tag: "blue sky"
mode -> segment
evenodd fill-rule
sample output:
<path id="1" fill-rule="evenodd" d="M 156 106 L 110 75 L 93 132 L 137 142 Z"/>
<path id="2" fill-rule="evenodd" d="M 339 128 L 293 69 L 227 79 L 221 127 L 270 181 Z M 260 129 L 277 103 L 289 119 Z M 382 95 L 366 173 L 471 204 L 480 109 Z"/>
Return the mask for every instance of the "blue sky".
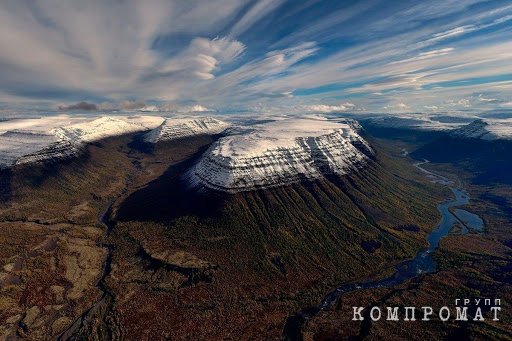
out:
<path id="1" fill-rule="evenodd" d="M 291 0 L 149 0 L 145 1 L 115 0 L 66 1 L 52 0 L 3 0 L 0 5 L 0 102 L 3 106 L 51 107 L 83 101 L 95 103 L 101 108 L 124 107 L 135 101 L 169 108 L 197 105 L 219 110 L 310 112 L 350 111 L 404 112 L 475 111 L 512 108 L 512 2 L 460 0 L 402 1 L 378 0 L 361 1 Z"/>

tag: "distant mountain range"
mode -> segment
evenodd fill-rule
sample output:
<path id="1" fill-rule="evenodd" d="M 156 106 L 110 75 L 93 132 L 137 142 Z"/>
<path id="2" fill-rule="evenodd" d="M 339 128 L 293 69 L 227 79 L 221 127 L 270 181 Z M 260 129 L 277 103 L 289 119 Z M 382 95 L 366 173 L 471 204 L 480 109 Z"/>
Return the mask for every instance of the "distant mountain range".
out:
<path id="1" fill-rule="evenodd" d="M 399 138 L 409 141 L 413 141 L 420 146 L 415 150 L 411 151 L 410 156 L 421 160 L 426 159 L 433 162 L 446 163 L 457 163 L 462 165 L 473 174 L 476 183 L 491 183 L 496 182 L 510 184 L 512 183 L 512 139 L 512 119 L 477 119 L 467 124 L 456 124 L 458 126 L 447 130 L 446 126 L 441 128 L 437 126 L 428 128 L 424 125 L 413 124 L 409 121 L 398 120 L 401 124 L 392 119 L 372 120 L 365 121 L 365 127 L 376 136 L 392 138 Z"/>

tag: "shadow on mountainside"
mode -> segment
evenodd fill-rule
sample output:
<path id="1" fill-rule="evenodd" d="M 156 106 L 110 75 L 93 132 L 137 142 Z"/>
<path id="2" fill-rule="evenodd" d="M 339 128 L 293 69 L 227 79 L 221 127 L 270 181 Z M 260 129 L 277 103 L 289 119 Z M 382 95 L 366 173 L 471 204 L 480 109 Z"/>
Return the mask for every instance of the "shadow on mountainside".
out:
<path id="1" fill-rule="evenodd" d="M 191 157 L 185 160 L 170 166 L 160 177 L 150 182 L 144 187 L 136 191 L 123 201 L 118 210 L 116 216 L 118 221 L 154 221 L 158 222 L 169 221 L 185 215 L 207 216 L 214 215 L 218 212 L 224 201 L 222 194 L 211 191 L 192 188 L 185 178 L 185 174 L 198 160 L 205 151 L 208 146 L 202 148 Z"/>

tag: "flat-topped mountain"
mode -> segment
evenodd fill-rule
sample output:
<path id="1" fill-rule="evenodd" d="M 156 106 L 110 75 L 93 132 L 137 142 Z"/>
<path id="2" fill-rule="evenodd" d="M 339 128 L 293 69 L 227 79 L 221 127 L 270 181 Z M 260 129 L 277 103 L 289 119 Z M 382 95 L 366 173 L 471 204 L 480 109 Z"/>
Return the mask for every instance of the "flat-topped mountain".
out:
<path id="1" fill-rule="evenodd" d="M 286 119 L 264 124 L 256 125 L 235 135 L 223 137 L 210 147 L 190 173 L 192 182 L 214 189 L 230 192 L 242 191 L 288 184 L 303 179 L 314 179 L 326 174 L 345 174 L 364 166 L 373 152 L 370 146 L 358 133 L 359 126 L 349 119 L 343 123 L 329 121 L 324 119 Z"/>

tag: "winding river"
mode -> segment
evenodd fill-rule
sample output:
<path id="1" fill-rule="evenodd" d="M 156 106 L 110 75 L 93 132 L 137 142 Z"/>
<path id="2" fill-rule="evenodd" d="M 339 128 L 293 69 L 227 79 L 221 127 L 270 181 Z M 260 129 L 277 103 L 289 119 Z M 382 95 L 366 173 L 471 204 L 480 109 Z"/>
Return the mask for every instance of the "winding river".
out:
<path id="1" fill-rule="evenodd" d="M 396 286 L 419 275 L 436 271 L 437 265 L 432 256 L 433 252 L 438 248 L 441 239 L 450 233 L 457 223 L 461 226 L 461 233 L 467 233 L 471 231 L 481 231 L 483 227 L 483 221 L 479 216 L 461 209 L 452 209 L 456 207 L 466 205 L 469 201 L 469 195 L 462 189 L 461 183 L 457 184 L 445 177 L 421 167 L 429 161 L 425 161 L 413 164 L 433 182 L 448 186 L 454 195 L 454 199 L 440 203 L 437 207 L 442 217 L 438 227 L 427 236 L 429 247 L 419 250 L 413 259 L 406 260 L 396 265 L 394 274 L 389 277 L 380 280 L 357 283 L 345 284 L 341 285 L 326 295 L 320 304 L 301 311 L 287 318 L 281 340 L 303 340 L 302 331 L 307 322 L 320 312 L 328 309 L 343 294 L 360 290 Z"/>

